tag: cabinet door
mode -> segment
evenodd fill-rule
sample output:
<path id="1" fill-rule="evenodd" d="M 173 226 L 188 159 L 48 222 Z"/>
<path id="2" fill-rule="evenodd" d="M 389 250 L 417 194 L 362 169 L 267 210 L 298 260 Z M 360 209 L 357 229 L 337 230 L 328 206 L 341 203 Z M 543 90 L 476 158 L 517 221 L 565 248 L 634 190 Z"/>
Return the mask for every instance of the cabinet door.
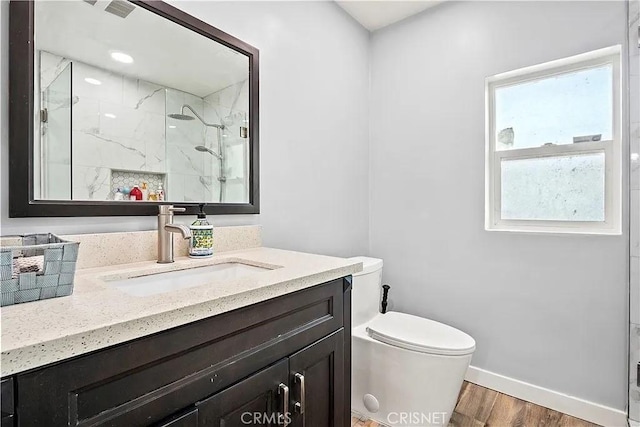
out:
<path id="1" fill-rule="evenodd" d="M 15 423 L 14 410 L 14 400 L 13 396 L 14 390 L 13 378 L 4 378 L 0 383 L 0 397 L 1 419 L 1 427 L 13 427 Z"/>
<path id="2" fill-rule="evenodd" d="M 248 425 L 255 426 L 277 426 L 281 420 L 280 415 L 288 412 L 289 398 L 288 385 L 288 361 L 285 359 L 212 396 L 207 399 L 196 404 L 198 411 L 198 425 L 210 427 L 244 427 Z"/>
<path id="3" fill-rule="evenodd" d="M 292 425 L 298 427 L 344 427 L 345 395 L 344 331 L 342 329 L 292 355 L 289 360 L 290 372 L 290 382 L 292 390 Z"/>

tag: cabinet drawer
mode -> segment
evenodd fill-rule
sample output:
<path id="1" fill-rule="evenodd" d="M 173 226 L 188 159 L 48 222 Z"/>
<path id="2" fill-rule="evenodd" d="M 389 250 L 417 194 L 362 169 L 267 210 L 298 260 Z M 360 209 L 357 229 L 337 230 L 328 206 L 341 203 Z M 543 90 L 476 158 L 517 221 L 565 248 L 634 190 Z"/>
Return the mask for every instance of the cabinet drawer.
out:
<path id="1" fill-rule="evenodd" d="M 334 281 L 149 336 L 72 360 L 17 376 L 21 426 L 47 425 L 52 427 L 60 425 L 89 426 L 99 425 L 122 426 L 150 425 L 232 384 L 258 370 L 343 327 L 343 278 Z"/>

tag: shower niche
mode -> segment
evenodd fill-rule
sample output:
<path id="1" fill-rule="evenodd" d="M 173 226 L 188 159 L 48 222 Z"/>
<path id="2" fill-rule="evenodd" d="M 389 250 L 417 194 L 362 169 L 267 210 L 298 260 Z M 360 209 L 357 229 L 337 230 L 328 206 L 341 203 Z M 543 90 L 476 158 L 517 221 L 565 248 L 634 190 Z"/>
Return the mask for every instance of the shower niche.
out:
<path id="1" fill-rule="evenodd" d="M 21 127 L 10 135 L 11 156 L 18 160 L 11 163 L 10 180 L 32 183 L 29 194 L 10 193 L 10 216 L 156 215 L 158 203 L 184 204 L 190 214 L 197 203 L 206 203 L 208 213 L 259 213 L 258 179 L 258 51 L 245 43 L 161 1 L 64 0 L 60 1 L 18 1 L 10 3 L 11 71 L 12 99 L 10 111 L 12 122 L 29 122 L 32 129 Z M 147 189 L 143 200 L 133 201 L 115 195 L 136 185 Z M 33 80 L 29 81 L 20 68 L 32 65 Z M 29 84 L 33 87 L 33 97 L 23 104 L 15 101 L 29 95 Z M 18 31 L 27 25 L 33 32 Z"/>

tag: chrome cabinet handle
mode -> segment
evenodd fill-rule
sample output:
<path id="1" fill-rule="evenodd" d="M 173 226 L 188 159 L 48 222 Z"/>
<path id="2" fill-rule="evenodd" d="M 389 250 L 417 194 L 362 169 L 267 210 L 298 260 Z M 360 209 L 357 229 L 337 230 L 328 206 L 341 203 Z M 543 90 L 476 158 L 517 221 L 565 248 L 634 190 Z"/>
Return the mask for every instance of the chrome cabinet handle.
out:
<path id="1" fill-rule="evenodd" d="M 283 396 L 282 408 L 282 413 L 278 415 L 282 422 L 282 427 L 288 427 L 290 418 L 289 413 L 289 387 L 283 383 L 280 383 L 278 387 L 278 394 Z"/>
<path id="2" fill-rule="evenodd" d="M 295 402 L 294 408 L 298 413 L 303 414 L 305 410 L 305 376 L 299 373 L 296 373 L 294 376 L 296 382 L 300 384 L 300 389 L 299 402 Z"/>
<path id="3" fill-rule="evenodd" d="M 186 210 L 186 208 L 182 207 L 175 207 L 171 206 L 170 208 L 169 206 L 169 211 L 172 212 L 185 212 Z"/>

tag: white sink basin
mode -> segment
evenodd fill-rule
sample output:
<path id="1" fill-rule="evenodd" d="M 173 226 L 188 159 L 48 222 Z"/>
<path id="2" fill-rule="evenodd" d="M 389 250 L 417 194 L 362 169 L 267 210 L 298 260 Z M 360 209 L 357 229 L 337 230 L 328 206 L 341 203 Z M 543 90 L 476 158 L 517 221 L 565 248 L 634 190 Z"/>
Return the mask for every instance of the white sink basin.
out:
<path id="1" fill-rule="evenodd" d="M 124 292 L 134 296 L 147 296 L 152 295 L 209 284 L 223 282 L 253 275 L 270 270 L 269 268 L 260 267 L 234 262 L 228 262 L 207 266 L 146 275 L 111 281 L 107 282 L 111 285 Z"/>

